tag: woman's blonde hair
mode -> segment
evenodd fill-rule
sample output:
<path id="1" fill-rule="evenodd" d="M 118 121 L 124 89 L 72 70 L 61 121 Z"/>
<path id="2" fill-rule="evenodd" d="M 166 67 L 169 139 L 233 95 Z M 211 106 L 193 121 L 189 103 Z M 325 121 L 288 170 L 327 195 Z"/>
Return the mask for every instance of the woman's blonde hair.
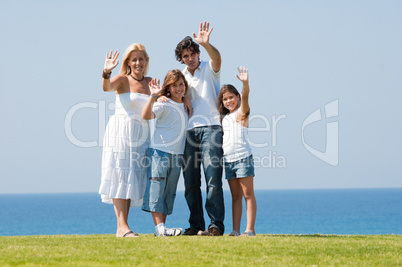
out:
<path id="1" fill-rule="evenodd" d="M 146 61 L 147 62 L 144 71 L 144 75 L 146 75 L 148 71 L 149 63 L 149 57 L 144 46 L 142 44 L 138 43 L 133 43 L 135 44 L 130 45 L 125 51 L 123 56 L 121 70 L 120 69 L 120 74 L 125 75 L 129 75 L 131 72 L 131 70 L 128 65 L 127 62 L 129 59 L 132 53 L 136 51 L 139 51 L 143 53 Z"/>

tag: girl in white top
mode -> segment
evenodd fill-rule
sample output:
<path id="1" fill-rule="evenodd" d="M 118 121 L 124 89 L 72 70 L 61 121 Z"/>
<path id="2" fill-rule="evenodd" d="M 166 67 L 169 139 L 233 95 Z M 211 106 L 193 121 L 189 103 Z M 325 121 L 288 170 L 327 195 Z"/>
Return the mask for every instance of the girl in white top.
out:
<path id="1" fill-rule="evenodd" d="M 243 83 L 243 87 L 241 96 L 233 85 L 223 85 L 218 98 L 219 104 L 219 109 L 221 116 L 224 116 L 222 120 L 222 125 L 224 133 L 223 138 L 223 145 L 225 172 L 231 192 L 232 198 L 232 208 L 233 230 L 230 236 L 239 236 L 242 211 L 242 196 L 244 196 L 246 202 L 247 216 L 247 226 L 245 231 L 241 236 L 255 236 L 255 231 L 254 227 L 255 223 L 257 209 L 253 186 L 254 168 L 252 152 L 250 147 L 246 139 L 249 120 L 250 109 L 248 100 L 249 96 L 249 81 L 248 70 L 244 67 L 238 68 L 239 74 L 235 76 Z"/>
<path id="2" fill-rule="evenodd" d="M 155 236 L 176 236 L 182 234 L 182 228 L 165 228 L 166 217 L 172 213 L 175 196 L 182 165 L 182 160 L 185 144 L 185 139 L 188 121 L 188 116 L 184 109 L 183 98 L 188 89 L 188 85 L 184 76 L 179 69 L 168 71 L 161 89 L 160 88 L 160 81 L 155 79 L 149 83 L 151 94 L 142 111 L 142 117 L 146 120 L 156 118 L 155 131 L 148 152 L 148 167 L 147 182 L 142 209 L 145 211 L 151 212 L 155 226 Z M 168 97 L 168 102 L 153 104 L 159 96 L 163 96 Z"/>

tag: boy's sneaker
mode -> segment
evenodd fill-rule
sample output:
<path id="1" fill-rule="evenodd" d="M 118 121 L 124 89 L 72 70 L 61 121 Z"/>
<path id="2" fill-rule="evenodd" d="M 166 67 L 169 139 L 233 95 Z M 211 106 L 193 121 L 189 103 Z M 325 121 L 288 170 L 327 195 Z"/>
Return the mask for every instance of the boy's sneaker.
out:
<path id="1" fill-rule="evenodd" d="M 167 235 L 164 233 L 156 233 L 155 231 L 154 235 L 157 237 L 164 237 Z"/>
<path id="2" fill-rule="evenodd" d="M 178 236 L 183 234 L 183 232 L 182 228 L 165 228 L 165 232 L 166 236 Z"/>
<path id="3" fill-rule="evenodd" d="M 162 237 L 166 236 L 166 229 L 164 228 L 165 229 L 158 231 L 159 230 L 155 230 L 154 235 L 157 237 Z"/>

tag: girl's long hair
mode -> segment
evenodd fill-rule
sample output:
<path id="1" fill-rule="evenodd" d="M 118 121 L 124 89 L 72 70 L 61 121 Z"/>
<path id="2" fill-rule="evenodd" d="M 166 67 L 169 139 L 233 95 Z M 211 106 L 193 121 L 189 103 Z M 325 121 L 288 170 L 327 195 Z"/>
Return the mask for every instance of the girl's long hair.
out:
<path id="1" fill-rule="evenodd" d="M 158 96 L 162 96 L 162 95 L 170 98 L 170 93 L 169 89 L 170 85 L 171 85 L 175 83 L 182 78 L 184 82 L 185 86 L 185 94 L 183 95 L 186 95 L 188 91 L 188 84 L 184 76 L 180 70 L 178 69 L 169 70 L 165 77 L 162 87 L 161 91 L 158 94 Z"/>
<path id="2" fill-rule="evenodd" d="M 229 114 L 230 112 L 223 104 L 223 94 L 228 92 L 234 94 L 240 98 L 240 100 L 238 103 L 238 109 L 240 106 L 241 96 L 237 89 L 232 85 L 230 84 L 226 84 L 221 87 L 221 89 L 218 98 L 219 107 L 218 107 L 220 115 L 221 115 L 221 122 L 225 115 Z M 250 111 L 250 109 L 247 113 L 242 115 L 241 120 L 244 120 L 248 118 Z"/>

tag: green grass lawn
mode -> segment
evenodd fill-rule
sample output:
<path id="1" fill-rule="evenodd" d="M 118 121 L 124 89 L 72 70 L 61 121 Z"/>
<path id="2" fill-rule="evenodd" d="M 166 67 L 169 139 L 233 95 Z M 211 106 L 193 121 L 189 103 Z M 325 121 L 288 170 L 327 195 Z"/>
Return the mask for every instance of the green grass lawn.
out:
<path id="1" fill-rule="evenodd" d="M 402 265 L 402 235 L 354 236 L 300 235 L 258 235 L 254 237 L 216 237 L 186 236 L 157 238 L 152 235 L 147 234 L 137 238 L 117 238 L 113 235 L 69 235 L 0 237 L 0 265 L 4 266 L 25 265 L 59 265 L 104 266 L 112 265 L 123 266 L 137 265 L 142 266 L 246 266 L 281 266 L 285 265 L 352 266 L 395 266 Z"/>

